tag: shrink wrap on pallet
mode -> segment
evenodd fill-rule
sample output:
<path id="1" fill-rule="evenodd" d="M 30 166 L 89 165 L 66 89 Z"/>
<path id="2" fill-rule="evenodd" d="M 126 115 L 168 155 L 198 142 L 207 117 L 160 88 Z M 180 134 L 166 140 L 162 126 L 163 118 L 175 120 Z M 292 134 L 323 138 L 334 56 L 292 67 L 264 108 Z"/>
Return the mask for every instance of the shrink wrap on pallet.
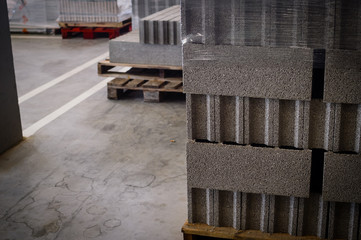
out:
<path id="1" fill-rule="evenodd" d="M 8 8 L 9 19 L 11 31 L 21 31 L 25 30 L 31 32 L 43 32 L 47 29 L 51 29 L 59 27 L 56 21 L 59 15 L 59 2 L 56 0 L 7 0 Z"/>
<path id="2" fill-rule="evenodd" d="M 131 17 L 131 0 L 60 0 L 60 13 L 59 22 L 82 22 L 84 23 L 89 22 L 95 23 L 104 22 L 120 22 L 125 20 Z"/>

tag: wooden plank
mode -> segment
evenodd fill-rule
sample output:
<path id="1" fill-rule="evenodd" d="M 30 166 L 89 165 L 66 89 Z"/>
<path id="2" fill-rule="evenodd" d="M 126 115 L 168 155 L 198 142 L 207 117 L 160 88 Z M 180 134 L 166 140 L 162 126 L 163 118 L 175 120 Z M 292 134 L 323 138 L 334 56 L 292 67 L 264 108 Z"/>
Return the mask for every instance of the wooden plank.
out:
<path id="1" fill-rule="evenodd" d="M 110 69 L 115 68 L 112 66 L 102 65 L 98 63 L 98 75 L 107 74 L 105 73 L 109 72 Z"/>
<path id="2" fill-rule="evenodd" d="M 147 82 L 143 85 L 143 87 L 150 88 L 160 88 L 167 83 L 165 81 L 153 80 L 152 80 Z"/>
<path id="3" fill-rule="evenodd" d="M 104 65 L 116 67 L 114 66 L 124 66 L 138 68 L 159 69 L 176 70 L 182 70 L 182 66 L 176 66 L 160 65 L 142 64 L 123 63 L 113 63 L 108 60 L 103 60 L 105 61 L 100 61 L 99 64 Z"/>
<path id="4" fill-rule="evenodd" d="M 126 78 L 137 79 L 150 80 L 148 81 L 153 80 L 175 82 L 180 82 L 182 81 L 182 77 L 166 78 L 162 78 L 154 76 L 148 75 L 138 75 L 125 73 L 111 72 L 108 71 L 107 73 L 99 74 L 99 76 L 106 77 Z"/>
<path id="5" fill-rule="evenodd" d="M 184 239 L 189 239 L 187 235 L 192 235 L 209 237 L 216 238 L 238 240 L 320 240 L 320 238 L 313 236 L 301 236 L 303 237 L 296 236 L 292 236 L 288 234 L 279 233 L 275 234 L 263 233 L 260 231 L 254 230 L 238 231 L 233 228 L 227 227 L 214 227 L 204 224 L 190 224 L 186 222 L 182 228 L 182 231 L 187 238 Z"/>
<path id="6" fill-rule="evenodd" d="M 117 78 L 115 79 L 114 79 L 109 82 L 108 81 L 108 86 L 123 86 L 131 80 L 129 79 L 125 79 Z"/>
<path id="7" fill-rule="evenodd" d="M 176 89 L 183 85 L 182 81 L 177 82 L 179 81 L 175 82 L 168 82 L 166 85 L 165 84 L 163 88 L 166 89 Z"/>
<path id="8" fill-rule="evenodd" d="M 142 84 L 146 82 L 145 80 L 135 79 L 130 80 L 132 81 L 127 82 L 127 84 L 123 86 L 126 88 L 137 88 L 141 86 Z"/>

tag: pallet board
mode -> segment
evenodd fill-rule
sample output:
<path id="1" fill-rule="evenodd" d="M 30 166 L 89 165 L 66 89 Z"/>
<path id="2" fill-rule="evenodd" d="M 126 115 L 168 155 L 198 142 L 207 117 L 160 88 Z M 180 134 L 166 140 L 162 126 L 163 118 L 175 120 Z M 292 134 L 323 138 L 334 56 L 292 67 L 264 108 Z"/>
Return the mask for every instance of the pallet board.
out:
<path id="1" fill-rule="evenodd" d="M 196 240 L 200 239 L 204 240 L 219 239 L 242 240 L 319 240 L 321 239 L 313 236 L 307 236 L 299 237 L 281 233 L 275 234 L 263 233 L 260 231 L 255 230 L 239 231 L 233 228 L 229 227 L 213 227 L 206 224 L 191 224 L 187 222 L 183 225 L 182 229 L 184 240 Z"/>
<path id="2" fill-rule="evenodd" d="M 117 77 L 116 73 L 117 74 L 119 74 L 119 72 L 109 71 L 111 69 L 115 67 L 129 67 L 143 69 L 154 69 L 173 70 L 182 70 L 182 66 L 170 66 L 164 65 L 140 64 L 120 63 L 115 63 L 109 61 L 109 60 L 106 60 L 98 62 L 98 73 L 100 76 L 109 77 Z"/>
<path id="3" fill-rule="evenodd" d="M 162 92 L 174 92 L 183 93 L 183 85 L 181 81 L 177 82 L 173 82 L 162 80 L 147 80 L 124 78 L 117 78 L 107 83 L 108 89 L 108 98 L 116 100 L 120 98 L 122 94 L 128 90 L 138 90 L 143 91 L 144 101 L 153 102 L 160 102 L 160 96 Z"/>

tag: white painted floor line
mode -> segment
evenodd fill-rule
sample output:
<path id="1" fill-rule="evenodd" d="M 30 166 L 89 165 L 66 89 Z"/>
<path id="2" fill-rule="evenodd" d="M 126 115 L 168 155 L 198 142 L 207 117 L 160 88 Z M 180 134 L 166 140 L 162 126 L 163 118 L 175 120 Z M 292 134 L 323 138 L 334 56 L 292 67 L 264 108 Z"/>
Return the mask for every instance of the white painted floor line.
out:
<path id="1" fill-rule="evenodd" d="M 43 35 L 45 36 L 41 35 L 25 35 L 21 34 L 17 35 L 13 34 L 12 33 L 11 38 L 16 39 L 62 39 L 62 37 L 60 36 L 51 36 Z"/>
<path id="2" fill-rule="evenodd" d="M 100 61 L 105 59 L 110 54 L 107 52 L 83 64 L 64 74 L 50 81 L 31 91 L 20 97 L 19 98 L 19 104 L 20 104 L 26 101 L 42 92 L 55 85 L 78 73 L 87 68 Z"/>
<path id="3" fill-rule="evenodd" d="M 107 78 L 91 88 L 77 97 L 67 103 L 53 112 L 38 121 L 23 131 L 23 136 L 25 137 L 29 137 L 36 133 L 37 131 L 68 111 L 98 91 L 106 86 L 107 82 L 115 78 L 111 78 Z"/>

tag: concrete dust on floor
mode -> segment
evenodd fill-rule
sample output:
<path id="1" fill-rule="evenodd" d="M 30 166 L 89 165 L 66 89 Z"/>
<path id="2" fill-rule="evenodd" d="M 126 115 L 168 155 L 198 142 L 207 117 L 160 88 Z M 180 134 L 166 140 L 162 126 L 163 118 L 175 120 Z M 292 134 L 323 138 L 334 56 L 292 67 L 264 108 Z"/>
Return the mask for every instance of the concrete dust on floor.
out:
<path id="1" fill-rule="evenodd" d="M 119 101 L 107 100 L 105 87 L 41 129 L 32 136 L 11 150 L 0 156 L 0 239 L 182 239 L 181 228 L 186 219 L 185 118 L 185 105 L 184 98 L 172 98 L 162 103 L 144 103 L 140 97 L 131 96 Z M 76 55 L 86 54 L 83 63 L 107 51 L 107 43 L 103 40 L 86 41 L 87 47 L 76 49 L 67 40 L 66 44 L 56 38 L 42 39 L 21 40 L 12 38 L 18 86 L 26 92 L 53 79 L 50 78 L 37 79 L 43 75 L 39 73 L 25 77 L 30 67 L 35 71 L 47 71 L 44 75 L 58 77 L 52 71 L 52 66 L 47 64 L 46 59 L 56 62 L 59 55 L 64 61 L 65 53 L 77 51 Z M 29 100 L 21 106 L 23 125 L 29 126 L 82 93 L 102 80 L 96 74 L 96 66 L 92 66 Z M 31 64 L 31 55 L 37 54 L 37 44 L 41 45 L 43 64 L 38 61 L 36 66 Z M 79 63 L 79 58 L 70 58 L 66 60 L 72 63 L 62 71 L 69 71 Z M 23 46 L 28 48 L 29 43 L 33 47 L 20 54 Z M 60 69 L 57 65 L 54 70 L 59 75 Z M 75 38 L 74 45 L 82 45 Z M 89 54 L 94 49 L 96 54 Z M 52 96 L 49 102 L 45 100 Z M 61 92 L 61 88 L 68 90 Z M 59 51 L 58 55 L 52 52 Z"/>

